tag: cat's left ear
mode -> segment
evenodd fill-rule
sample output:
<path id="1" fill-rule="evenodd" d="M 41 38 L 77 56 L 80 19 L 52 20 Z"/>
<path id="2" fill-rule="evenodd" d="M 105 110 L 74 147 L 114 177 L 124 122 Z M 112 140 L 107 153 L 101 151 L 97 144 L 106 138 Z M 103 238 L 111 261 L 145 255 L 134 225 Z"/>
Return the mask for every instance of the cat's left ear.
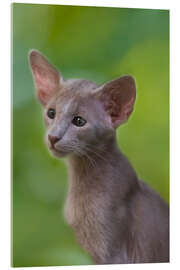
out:
<path id="1" fill-rule="evenodd" d="M 123 76 L 119 78 L 109 82 L 105 84 L 98 89 L 97 88 L 96 94 L 98 98 L 103 104 L 105 111 L 110 115 L 112 123 L 115 128 L 126 121 L 129 117 L 130 115 L 133 110 L 134 103 L 136 98 L 136 86 L 135 81 L 132 76 Z"/>

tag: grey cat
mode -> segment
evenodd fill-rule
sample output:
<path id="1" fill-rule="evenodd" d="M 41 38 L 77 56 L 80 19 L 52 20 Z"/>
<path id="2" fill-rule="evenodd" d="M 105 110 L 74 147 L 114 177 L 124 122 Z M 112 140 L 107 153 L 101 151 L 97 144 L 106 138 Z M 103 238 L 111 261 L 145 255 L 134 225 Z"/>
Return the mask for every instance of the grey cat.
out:
<path id="1" fill-rule="evenodd" d="M 136 87 L 134 79 L 130 76 L 123 76 L 100 86 L 91 81 L 78 79 L 63 80 L 62 76 L 53 65 L 49 63 L 45 57 L 36 50 L 32 50 L 29 54 L 29 60 L 38 99 L 44 107 L 44 116 L 46 127 L 46 143 L 51 153 L 57 157 L 67 157 L 69 180 L 69 187 L 65 210 L 66 219 L 75 232 L 77 239 L 84 249 L 89 252 L 96 264 L 107 264 L 165 262 L 169 262 L 169 208 L 159 195 L 138 178 L 130 163 L 118 148 L 116 140 L 116 128 L 127 120 L 133 110 L 136 96 Z"/>

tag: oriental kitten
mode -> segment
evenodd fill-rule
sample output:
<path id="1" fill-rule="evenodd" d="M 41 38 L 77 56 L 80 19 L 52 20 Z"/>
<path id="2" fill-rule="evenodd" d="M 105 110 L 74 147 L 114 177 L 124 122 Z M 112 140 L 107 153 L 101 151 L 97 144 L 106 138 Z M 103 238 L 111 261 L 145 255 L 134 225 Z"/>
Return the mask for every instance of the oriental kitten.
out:
<path id="1" fill-rule="evenodd" d="M 81 79 L 72 79 L 64 80 L 62 76 L 53 65 L 49 63 L 45 57 L 36 50 L 32 50 L 29 54 L 29 60 L 35 85 L 37 97 L 44 109 L 44 118 L 46 126 L 46 143 L 51 153 L 58 158 L 66 157 L 68 166 L 69 185 L 65 211 L 66 220 L 72 227 L 81 246 L 89 253 L 96 264 L 144 263 L 169 262 L 169 213 L 168 206 L 159 195 L 138 178 L 132 166 L 127 159 L 120 151 L 117 145 L 116 134 L 116 128 L 123 124 L 129 117 L 132 112 L 136 97 L 136 87 L 134 79 L 130 76 L 123 76 L 99 86 L 92 81 Z"/>

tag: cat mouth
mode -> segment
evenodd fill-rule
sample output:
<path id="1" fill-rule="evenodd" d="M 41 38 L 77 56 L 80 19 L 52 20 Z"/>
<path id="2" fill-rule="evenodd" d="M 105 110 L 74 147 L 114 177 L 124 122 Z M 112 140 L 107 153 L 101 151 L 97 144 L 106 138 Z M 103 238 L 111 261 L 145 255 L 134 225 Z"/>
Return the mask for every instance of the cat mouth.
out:
<path id="1" fill-rule="evenodd" d="M 64 157 L 69 153 L 67 151 L 62 149 L 60 150 L 55 147 L 55 146 L 51 146 L 49 147 L 51 152 L 52 152 L 52 154 L 58 157 Z"/>

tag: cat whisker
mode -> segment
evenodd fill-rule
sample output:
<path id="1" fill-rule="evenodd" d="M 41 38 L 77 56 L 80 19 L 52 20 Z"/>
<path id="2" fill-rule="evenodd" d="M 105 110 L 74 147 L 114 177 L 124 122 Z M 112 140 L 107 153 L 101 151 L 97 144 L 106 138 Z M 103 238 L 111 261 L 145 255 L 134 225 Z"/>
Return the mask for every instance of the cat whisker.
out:
<path id="1" fill-rule="evenodd" d="M 99 152 L 95 151 L 91 148 L 87 146 L 86 149 L 88 151 L 95 155 L 97 155 L 95 156 L 106 162 L 109 162 L 109 160 L 105 159 Z"/>

